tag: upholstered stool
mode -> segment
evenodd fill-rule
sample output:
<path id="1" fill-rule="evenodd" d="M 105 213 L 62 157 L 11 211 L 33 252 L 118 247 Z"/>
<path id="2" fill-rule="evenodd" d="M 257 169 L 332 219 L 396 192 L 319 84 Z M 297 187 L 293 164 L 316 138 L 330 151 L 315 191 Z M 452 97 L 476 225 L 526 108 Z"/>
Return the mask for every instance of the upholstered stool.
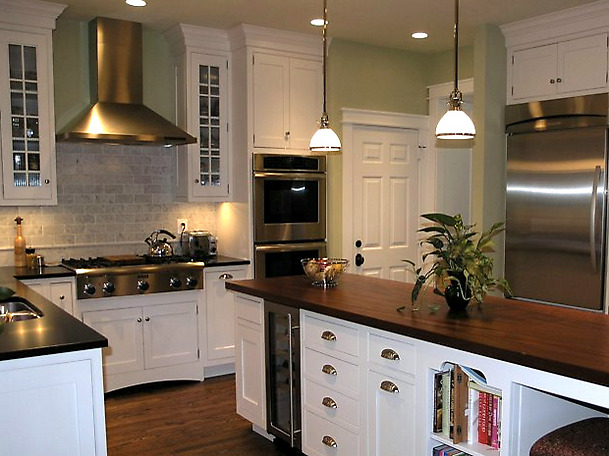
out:
<path id="1" fill-rule="evenodd" d="M 530 456 L 604 456 L 609 455 L 609 418 L 596 417 L 587 419 L 570 424 L 557 429 L 545 435 L 535 442 L 531 448 L 530 452 Z"/>

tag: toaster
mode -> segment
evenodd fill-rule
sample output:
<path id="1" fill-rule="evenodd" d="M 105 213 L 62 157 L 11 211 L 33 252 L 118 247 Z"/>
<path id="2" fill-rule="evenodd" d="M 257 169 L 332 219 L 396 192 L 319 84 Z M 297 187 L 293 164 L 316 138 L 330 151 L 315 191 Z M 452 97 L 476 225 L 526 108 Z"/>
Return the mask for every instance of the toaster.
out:
<path id="1" fill-rule="evenodd" d="M 187 237 L 185 245 L 186 249 L 186 255 L 192 258 L 203 258 L 217 255 L 217 244 L 216 237 L 207 231 L 201 230 L 197 230 L 193 231 L 186 232 Z"/>

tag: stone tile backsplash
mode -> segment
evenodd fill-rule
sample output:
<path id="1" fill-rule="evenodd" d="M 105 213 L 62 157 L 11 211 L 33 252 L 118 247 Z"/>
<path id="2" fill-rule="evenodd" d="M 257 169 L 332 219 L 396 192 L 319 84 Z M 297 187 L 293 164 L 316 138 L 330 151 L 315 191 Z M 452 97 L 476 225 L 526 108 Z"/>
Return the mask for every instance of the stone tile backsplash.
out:
<path id="1" fill-rule="evenodd" d="M 163 228 L 175 234 L 177 218 L 187 218 L 190 229 L 200 228 L 216 232 L 216 204 L 185 203 L 175 202 L 176 150 L 161 147 L 117 146 L 57 143 L 57 155 L 58 206 L 0 207 L 0 265 L 10 265 L 13 261 L 12 251 L 15 228 L 14 218 L 18 215 L 24 218 L 23 231 L 28 246 L 34 247 L 45 255 L 47 262 L 56 262 L 63 256 L 93 256 L 106 254 L 143 253 L 147 249 L 143 241 L 153 230 Z"/>

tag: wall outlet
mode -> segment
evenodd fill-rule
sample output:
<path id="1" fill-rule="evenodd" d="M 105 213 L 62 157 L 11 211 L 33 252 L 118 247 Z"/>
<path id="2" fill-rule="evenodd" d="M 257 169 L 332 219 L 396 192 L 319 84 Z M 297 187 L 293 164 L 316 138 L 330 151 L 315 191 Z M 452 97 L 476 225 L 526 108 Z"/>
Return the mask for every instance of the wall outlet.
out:
<path id="1" fill-rule="evenodd" d="M 177 221 L 177 230 L 176 235 L 179 236 L 184 231 L 188 231 L 188 219 L 182 218 L 178 218 Z"/>

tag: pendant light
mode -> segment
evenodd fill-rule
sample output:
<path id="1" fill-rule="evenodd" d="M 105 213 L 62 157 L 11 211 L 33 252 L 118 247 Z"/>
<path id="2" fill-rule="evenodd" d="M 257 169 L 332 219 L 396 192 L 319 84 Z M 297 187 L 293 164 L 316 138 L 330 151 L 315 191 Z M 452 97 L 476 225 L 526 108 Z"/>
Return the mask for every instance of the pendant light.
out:
<path id="1" fill-rule="evenodd" d="M 462 109 L 462 94 L 458 88 L 458 45 L 459 23 L 459 0 L 455 0 L 455 19 L 454 32 L 455 54 L 455 72 L 454 89 L 451 93 L 447 104 L 448 110 L 440 120 L 436 128 L 436 137 L 439 139 L 473 139 L 476 133 L 475 127 L 471 119 Z"/>
<path id="2" fill-rule="evenodd" d="M 326 71 L 327 49 L 326 39 L 327 29 L 327 0 L 324 0 L 323 5 L 323 54 L 322 58 L 323 66 L 323 110 L 320 122 L 320 127 L 315 134 L 311 138 L 309 147 L 311 152 L 332 153 L 338 153 L 341 149 L 340 139 L 336 134 L 329 126 L 329 121 L 326 108 Z"/>

